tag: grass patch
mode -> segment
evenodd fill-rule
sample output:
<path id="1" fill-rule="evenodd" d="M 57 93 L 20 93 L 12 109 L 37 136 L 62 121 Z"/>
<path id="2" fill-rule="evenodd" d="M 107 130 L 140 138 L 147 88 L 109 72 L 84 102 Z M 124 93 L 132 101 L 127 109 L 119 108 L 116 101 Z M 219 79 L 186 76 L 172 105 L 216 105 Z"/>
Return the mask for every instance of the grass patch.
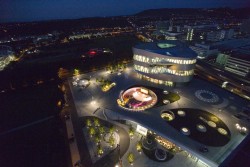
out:
<path id="1" fill-rule="evenodd" d="M 180 100 L 180 96 L 178 94 L 171 92 L 167 93 L 169 94 L 164 94 L 163 97 L 163 99 L 169 100 L 171 104 L 172 103 L 176 101 Z"/>
<path id="2" fill-rule="evenodd" d="M 185 127 L 189 129 L 190 131 L 190 135 L 185 136 L 183 133 L 183 137 L 188 137 L 192 139 L 205 145 L 217 147 L 226 145 L 230 140 L 231 136 L 230 130 L 229 129 L 225 123 L 219 118 L 215 115 L 206 111 L 200 109 L 186 108 L 179 108 L 177 109 L 173 109 L 169 110 L 174 113 L 175 117 L 172 121 L 166 122 L 178 131 L 180 132 L 181 128 Z M 203 125 L 206 129 L 205 133 L 198 130 L 197 129 L 197 125 Z M 218 128 L 222 128 L 226 130 L 227 134 L 223 135 L 218 132 Z M 180 110 L 185 112 L 185 116 L 179 116 L 178 113 Z M 208 124 L 208 122 L 214 122 L 214 123 L 216 127 L 213 127 Z"/>

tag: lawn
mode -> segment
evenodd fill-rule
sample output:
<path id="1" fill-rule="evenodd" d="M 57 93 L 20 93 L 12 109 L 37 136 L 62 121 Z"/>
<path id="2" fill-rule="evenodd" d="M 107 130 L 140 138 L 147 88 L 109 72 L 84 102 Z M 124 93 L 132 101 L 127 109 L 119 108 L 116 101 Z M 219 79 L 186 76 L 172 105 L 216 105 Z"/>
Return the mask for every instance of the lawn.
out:
<path id="1" fill-rule="evenodd" d="M 163 99 L 166 99 L 170 101 L 170 103 L 172 103 L 179 100 L 180 98 L 181 97 L 177 94 L 172 92 L 167 93 L 169 94 L 164 94 L 163 97 Z"/>
<path id="2" fill-rule="evenodd" d="M 188 137 L 205 145 L 217 147 L 226 145 L 230 140 L 231 136 L 230 131 L 226 124 L 219 118 L 213 114 L 210 113 L 206 111 L 200 109 L 184 108 L 181 108 L 177 109 L 172 109 L 171 111 L 175 116 L 175 118 L 171 121 L 165 121 L 174 128 L 181 133 L 181 128 L 185 127 L 189 129 L 190 131 L 190 135 L 185 135 L 183 134 L 184 137 Z M 204 131 L 199 131 L 197 128 L 198 124 L 204 126 L 206 130 Z M 223 128 L 226 132 L 226 134 L 222 135 L 224 134 L 219 133 L 219 129 L 220 129 Z M 185 115 L 180 116 L 177 111 L 184 111 Z"/>

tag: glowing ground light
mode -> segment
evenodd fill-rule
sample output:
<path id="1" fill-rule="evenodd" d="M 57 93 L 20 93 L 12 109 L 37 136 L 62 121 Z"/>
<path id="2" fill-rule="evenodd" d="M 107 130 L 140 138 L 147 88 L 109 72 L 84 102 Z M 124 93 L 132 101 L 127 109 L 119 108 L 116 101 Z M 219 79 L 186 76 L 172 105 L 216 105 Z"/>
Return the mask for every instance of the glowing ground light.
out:
<path id="1" fill-rule="evenodd" d="M 200 124 L 196 125 L 197 130 L 201 132 L 206 132 L 207 130 L 205 126 Z"/>
<path id="2" fill-rule="evenodd" d="M 164 105 L 165 104 L 169 104 L 171 102 L 168 100 L 163 100 Z"/>
<path id="3" fill-rule="evenodd" d="M 188 128 L 184 127 L 182 129 L 181 127 L 181 132 L 185 135 L 190 135 L 190 130 Z"/>
<path id="4" fill-rule="evenodd" d="M 223 135 L 227 135 L 229 133 L 223 128 L 219 128 L 217 129 L 219 133 Z"/>
<path id="5" fill-rule="evenodd" d="M 90 104 L 92 105 L 95 105 L 96 103 L 96 101 L 94 100 L 93 101 L 92 100 Z"/>
<path id="6" fill-rule="evenodd" d="M 236 126 L 237 129 L 241 132 L 242 132 L 246 133 L 247 129 L 247 128 L 242 126 L 237 123 Z"/>
<path id="7" fill-rule="evenodd" d="M 207 124 L 211 127 L 215 128 L 216 127 L 216 123 L 212 121 L 207 121 Z"/>
<path id="8" fill-rule="evenodd" d="M 173 114 L 171 113 L 164 112 L 166 113 L 162 113 L 161 116 L 164 120 L 171 121 L 175 118 Z"/>
<path id="9" fill-rule="evenodd" d="M 218 118 L 214 116 L 212 118 L 211 116 L 211 120 L 214 122 L 217 122 L 218 120 Z"/>
<path id="10" fill-rule="evenodd" d="M 89 81 L 85 79 L 81 80 L 79 80 L 78 85 L 80 86 L 87 87 L 85 86 L 89 85 Z"/>
<path id="11" fill-rule="evenodd" d="M 165 91 L 164 89 L 163 94 L 169 94 L 169 93 L 166 89 Z"/>
<path id="12" fill-rule="evenodd" d="M 185 111 L 179 110 L 178 109 L 177 113 L 179 116 L 184 117 L 186 115 Z"/>

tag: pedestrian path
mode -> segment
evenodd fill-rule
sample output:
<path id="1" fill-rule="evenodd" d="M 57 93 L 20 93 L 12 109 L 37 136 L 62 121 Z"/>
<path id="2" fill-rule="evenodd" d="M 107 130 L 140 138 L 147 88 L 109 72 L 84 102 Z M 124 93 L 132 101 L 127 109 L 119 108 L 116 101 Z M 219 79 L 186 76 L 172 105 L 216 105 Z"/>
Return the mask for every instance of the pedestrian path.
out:
<path id="1" fill-rule="evenodd" d="M 78 148 L 74 133 L 73 124 L 72 126 L 72 121 L 71 119 L 67 119 L 65 122 L 67 131 L 67 134 L 69 141 L 70 152 L 71 156 L 72 166 L 76 166 L 74 165 L 76 164 L 80 161 L 80 157 Z"/>

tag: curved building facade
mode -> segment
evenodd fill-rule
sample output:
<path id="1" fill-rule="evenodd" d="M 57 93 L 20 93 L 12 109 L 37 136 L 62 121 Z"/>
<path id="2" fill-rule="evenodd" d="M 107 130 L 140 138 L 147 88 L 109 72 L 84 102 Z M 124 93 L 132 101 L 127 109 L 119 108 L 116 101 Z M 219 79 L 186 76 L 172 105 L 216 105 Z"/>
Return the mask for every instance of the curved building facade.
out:
<path id="1" fill-rule="evenodd" d="M 141 44 L 134 47 L 133 50 L 134 68 L 137 72 L 140 77 L 149 81 L 160 84 L 164 84 L 168 86 L 172 86 L 181 84 L 189 82 L 193 77 L 197 54 L 189 48 L 184 44 L 179 41 L 175 41 L 167 41 L 147 43 Z"/>

